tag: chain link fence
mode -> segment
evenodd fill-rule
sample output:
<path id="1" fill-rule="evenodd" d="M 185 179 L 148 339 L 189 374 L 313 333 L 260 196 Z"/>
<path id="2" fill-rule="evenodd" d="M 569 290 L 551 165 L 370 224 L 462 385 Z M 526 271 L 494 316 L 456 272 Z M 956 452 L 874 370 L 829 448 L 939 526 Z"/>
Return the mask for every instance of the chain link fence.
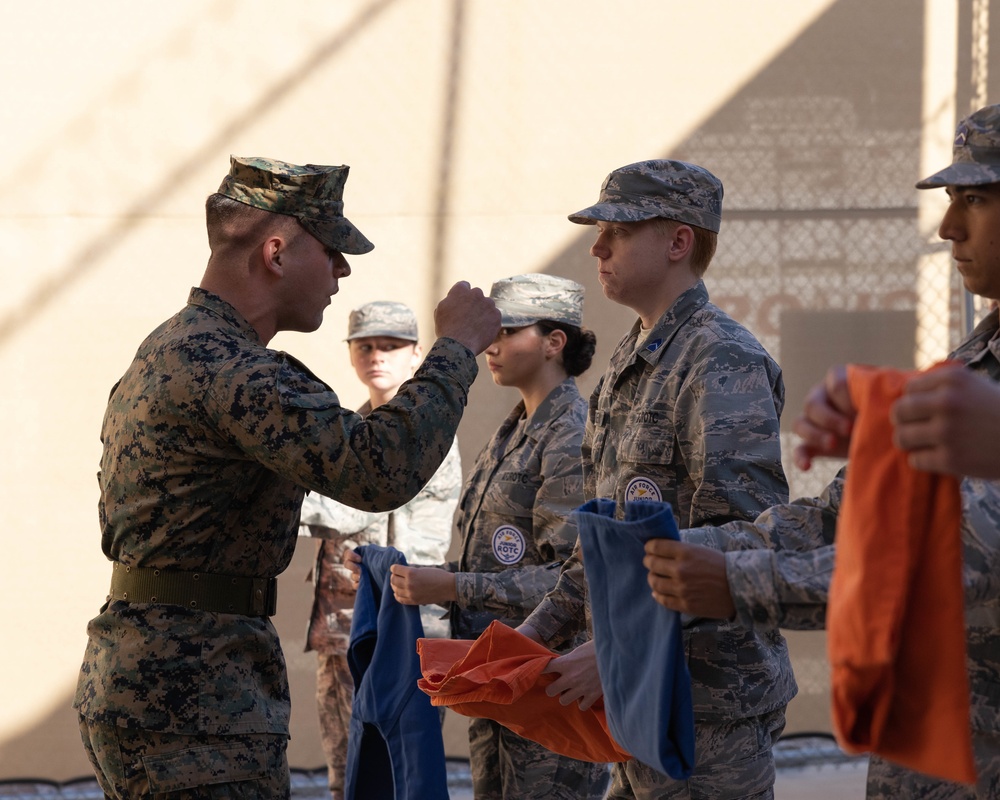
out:
<path id="1" fill-rule="evenodd" d="M 919 113 L 899 120 L 894 128 L 873 128 L 860 118 L 853 101 L 839 97 L 785 96 L 737 99 L 722 125 L 709 121 L 672 155 L 711 167 L 726 184 L 723 229 L 708 278 L 713 301 L 750 328 L 783 368 L 787 393 L 783 443 L 793 497 L 819 493 L 840 464 L 828 463 L 805 474 L 792 468 L 790 427 L 808 390 L 834 362 L 857 361 L 909 368 L 940 360 L 964 336 L 962 285 L 951 265 L 948 243 L 920 235 L 916 181 L 921 177 Z M 929 264 L 951 276 L 943 289 L 930 297 L 920 286 L 920 274 Z M 948 331 L 948 341 L 933 340 L 918 334 L 921 326 Z"/>

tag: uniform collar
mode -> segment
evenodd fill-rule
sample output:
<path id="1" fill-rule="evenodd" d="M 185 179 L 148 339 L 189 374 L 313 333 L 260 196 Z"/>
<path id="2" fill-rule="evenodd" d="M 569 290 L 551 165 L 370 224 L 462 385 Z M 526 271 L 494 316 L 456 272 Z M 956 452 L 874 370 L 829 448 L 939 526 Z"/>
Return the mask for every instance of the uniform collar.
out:
<path id="1" fill-rule="evenodd" d="M 1000 374 L 996 374 L 1000 363 L 1000 311 L 993 309 L 976 327 L 972 332 L 959 346 L 951 356 L 972 366 L 984 367 L 995 379 L 1000 379 Z M 985 363 L 988 359 L 992 359 L 992 364 Z"/>
<path id="2" fill-rule="evenodd" d="M 261 344 L 261 339 L 256 330 L 235 308 L 218 296 L 199 287 L 193 287 L 189 293 L 188 304 L 202 308 L 209 312 L 218 316 L 227 324 L 235 328 L 242 334 L 256 343 Z"/>
<path id="3" fill-rule="evenodd" d="M 631 362 L 633 355 L 643 358 L 649 364 L 656 364 L 680 329 L 697 311 L 708 303 L 709 298 L 706 286 L 700 279 L 696 284 L 681 294 L 656 322 L 641 348 L 636 353 L 635 346 L 641 327 L 641 321 L 637 320 L 628 334 L 619 346 L 612 361 L 624 366 L 625 361 Z"/>
<path id="4" fill-rule="evenodd" d="M 545 428 L 551 420 L 562 415 L 567 408 L 571 406 L 580 395 L 574 377 L 568 377 L 552 389 L 524 425 L 524 435 L 535 440 L 539 431 Z M 514 429 L 525 410 L 524 402 L 520 401 L 508 416 L 503 425 L 504 429 Z"/>

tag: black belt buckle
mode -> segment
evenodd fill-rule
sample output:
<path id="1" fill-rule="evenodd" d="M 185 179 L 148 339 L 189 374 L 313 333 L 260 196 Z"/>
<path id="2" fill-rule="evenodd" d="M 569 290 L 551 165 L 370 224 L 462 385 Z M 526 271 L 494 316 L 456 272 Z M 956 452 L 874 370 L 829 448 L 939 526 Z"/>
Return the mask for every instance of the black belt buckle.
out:
<path id="1" fill-rule="evenodd" d="M 252 578 L 251 601 L 252 616 L 272 616 L 276 615 L 277 595 L 277 578 L 272 578 Z"/>

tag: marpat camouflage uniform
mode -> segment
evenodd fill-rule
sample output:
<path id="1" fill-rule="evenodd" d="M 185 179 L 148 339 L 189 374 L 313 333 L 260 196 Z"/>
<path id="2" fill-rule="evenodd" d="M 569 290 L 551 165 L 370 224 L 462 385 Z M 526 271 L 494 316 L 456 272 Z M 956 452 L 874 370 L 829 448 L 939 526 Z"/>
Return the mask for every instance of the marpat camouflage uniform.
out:
<path id="1" fill-rule="evenodd" d="M 569 513 L 584 501 L 580 449 L 587 407 L 572 378 L 567 378 L 547 396 L 528 420 L 523 419 L 524 403 L 518 403 L 480 454 L 469 475 L 459 505 L 457 523 L 463 539 L 460 560 L 447 566 L 456 574 L 457 599 L 451 612 L 454 638 L 475 639 L 496 618 L 513 627 L 519 624 L 554 585 L 578 535 Z M 583 762 L 557 755 L 490 720 L 474 719 L 470 725 L 470 753 L 476 799 L 601 798 L 606 785 L 606 765 Z"/>
<path id="2" fill-rule="evenodd" d="M 654 326 L 638 350 L 639 322 L 620 342 L 591 400 L 583 453 L 587 497 L 611 498 L 620 503 L 648 499 L 670 502 L 681 528 L 752 517 L 789 495 L 780 457 L 779 418 L 785 398 L 780 368 L 747 330 L 709 303 L 705 284 L 701 282 L 681 295 Z M 696 727 L 696 767 L 688 782 L 677 782 L 635 761 L 615 765 L 609 798 L 726 797 L 770 797 L 775 767 L 770 747 L 784 726 L 784 708 L 797 691 L 785 642 L 777 629 L 755 634 L 734 623 L 686 619 L 684 638 L 691 675 Z M 585 625 L 585 580 L 578 550 L 561 575 L 558 587 L 540 605 L 527 621 L 550 646 Z M 747 758 L 733 759 L 734 752 L 746 753 Z M 740 794 L 726 793 L 738 786 Z"/>
<path id="3" fill-rule="evenodd" d="M 783 627 L 793 629 L 823 629 L 829 587 L 834 564 L 836 523 L 843 496 L 846 467 L 817 498 L 805 498 L 767 510 L 755 521 L 682 532 L 682 539 L 726 550 L 728 584 L 737 609 L 737 622 L 764 631 Z M 966 599 L 967 654 L 971 697 L 971 721 L 979 781 L 976 792 L 957 784 L 924 776 L 872 756 L 869 772 L 868 798 L 932 797 L 959 800 L 966 798 L 994 798 L 1000 796 L 1000 694 L 996 675 L 1000 674 L 1000 483 L 966 477 L 961 484 L 963 507 L 964 580 Z M 949 357 L 1000 382 L 1000 321 L 995 309 Z"/>
<path id="4" fill-rule="evenodd" d="M 318 538 L 317 558 L 312 573 L 314 588 L 313 602 L 306 640 L 306 650 L 317 650 L 317 697 L 321 740 L 329 768 L 330 789 L 342 790 L 346 761 L 348 734 L 355 683 L 346 660 L 356 592 L 348 570 L 342 565 L 341 558 L 345 550 L 369 544 L 394 546 L 403 552 L 408 563 L 416 565 L 440 564 L 446 557 L 451 543 L 454 512 L 457 506 L 462 482 L 461 462 L 456 438 L 444 461 L 429 482 L 411 501 L 391 512 L 371 513 L 360 511 L 318 494 L 310 493 L 303 502 L 299 531 Z M 430 605 L 420 607 L 425 636 L 444 637 L 449 636 L 449 626 L 441 606 Z M 371 404 L 366 402 L 357 412 L 363 416 L 370 414 Z"/>
<path id="5" fill-rule="evenodd" d="M 111 393 L 103 425 L 99 512 L 104 554 L 125 566 L 270 578 L 285 570 L 293 553 L 304 489 L 320 492 L 367 511 L 385 511 L 404 504 L 420 491 L 449 452 L 477 367 L 472 353 L 454 340 L 440 339 L 399 395 L 364 419 L 342 407 L 335 393 L 292 356 L 263 347 L 255 329 L 221 298 L 195 287 L 184 310 L 157 328 L 140 347 L 133 363 Z M 88 627 L 89 638 L 74 703 L 85 721 L 128 729 L 192 736 L 266 734 L 288 739 L 289 696 L 285 665 L 274 628 L 267 617 L 208 612 L 172 604 L 108 602 Z"/>
<path id="6" fill-rule="evenodd" d="M 101 725 L 80 716 L 81 735 L 87 746 L 87 752 L 106 797 L 201 797 L 210 795 L 196 795 L 190 790 L 195 786 L 207 787 L 208 793 L 215 789 L 219 797 L 238 796 L 242 800 L 270 800 L 288 796 L 289 776 L 286 752 L 288 736 L 284 734 L 252 734 L 219 736 L 208 734 L 190 736 L 146 731 L 140 738 L 127 728 L 114 725 Z M 108 763 L 116 764 L 112 786 L 106 786 Z M 223 793 L 234 784 L 240 788 L 237 795 Z"/>

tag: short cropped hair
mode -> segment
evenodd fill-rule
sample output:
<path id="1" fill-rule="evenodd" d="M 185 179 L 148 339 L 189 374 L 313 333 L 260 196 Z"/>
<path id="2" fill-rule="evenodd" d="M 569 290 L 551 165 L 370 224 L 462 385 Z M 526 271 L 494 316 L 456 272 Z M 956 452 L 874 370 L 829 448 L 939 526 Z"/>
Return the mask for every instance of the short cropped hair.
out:
<path id="1" fill-rule="evenodd" d="M 254 244 L 253 239 L 261 236 L 267 227 L 284 228 L 292 235 L 306 232 L 295 218 L 263 210 L 235 200 L 218 192 L 209 196 L 206 201 L 206 224 L 210 248 L 213 252 L 221 245 L 237 246 L 244 244 Z"/>

